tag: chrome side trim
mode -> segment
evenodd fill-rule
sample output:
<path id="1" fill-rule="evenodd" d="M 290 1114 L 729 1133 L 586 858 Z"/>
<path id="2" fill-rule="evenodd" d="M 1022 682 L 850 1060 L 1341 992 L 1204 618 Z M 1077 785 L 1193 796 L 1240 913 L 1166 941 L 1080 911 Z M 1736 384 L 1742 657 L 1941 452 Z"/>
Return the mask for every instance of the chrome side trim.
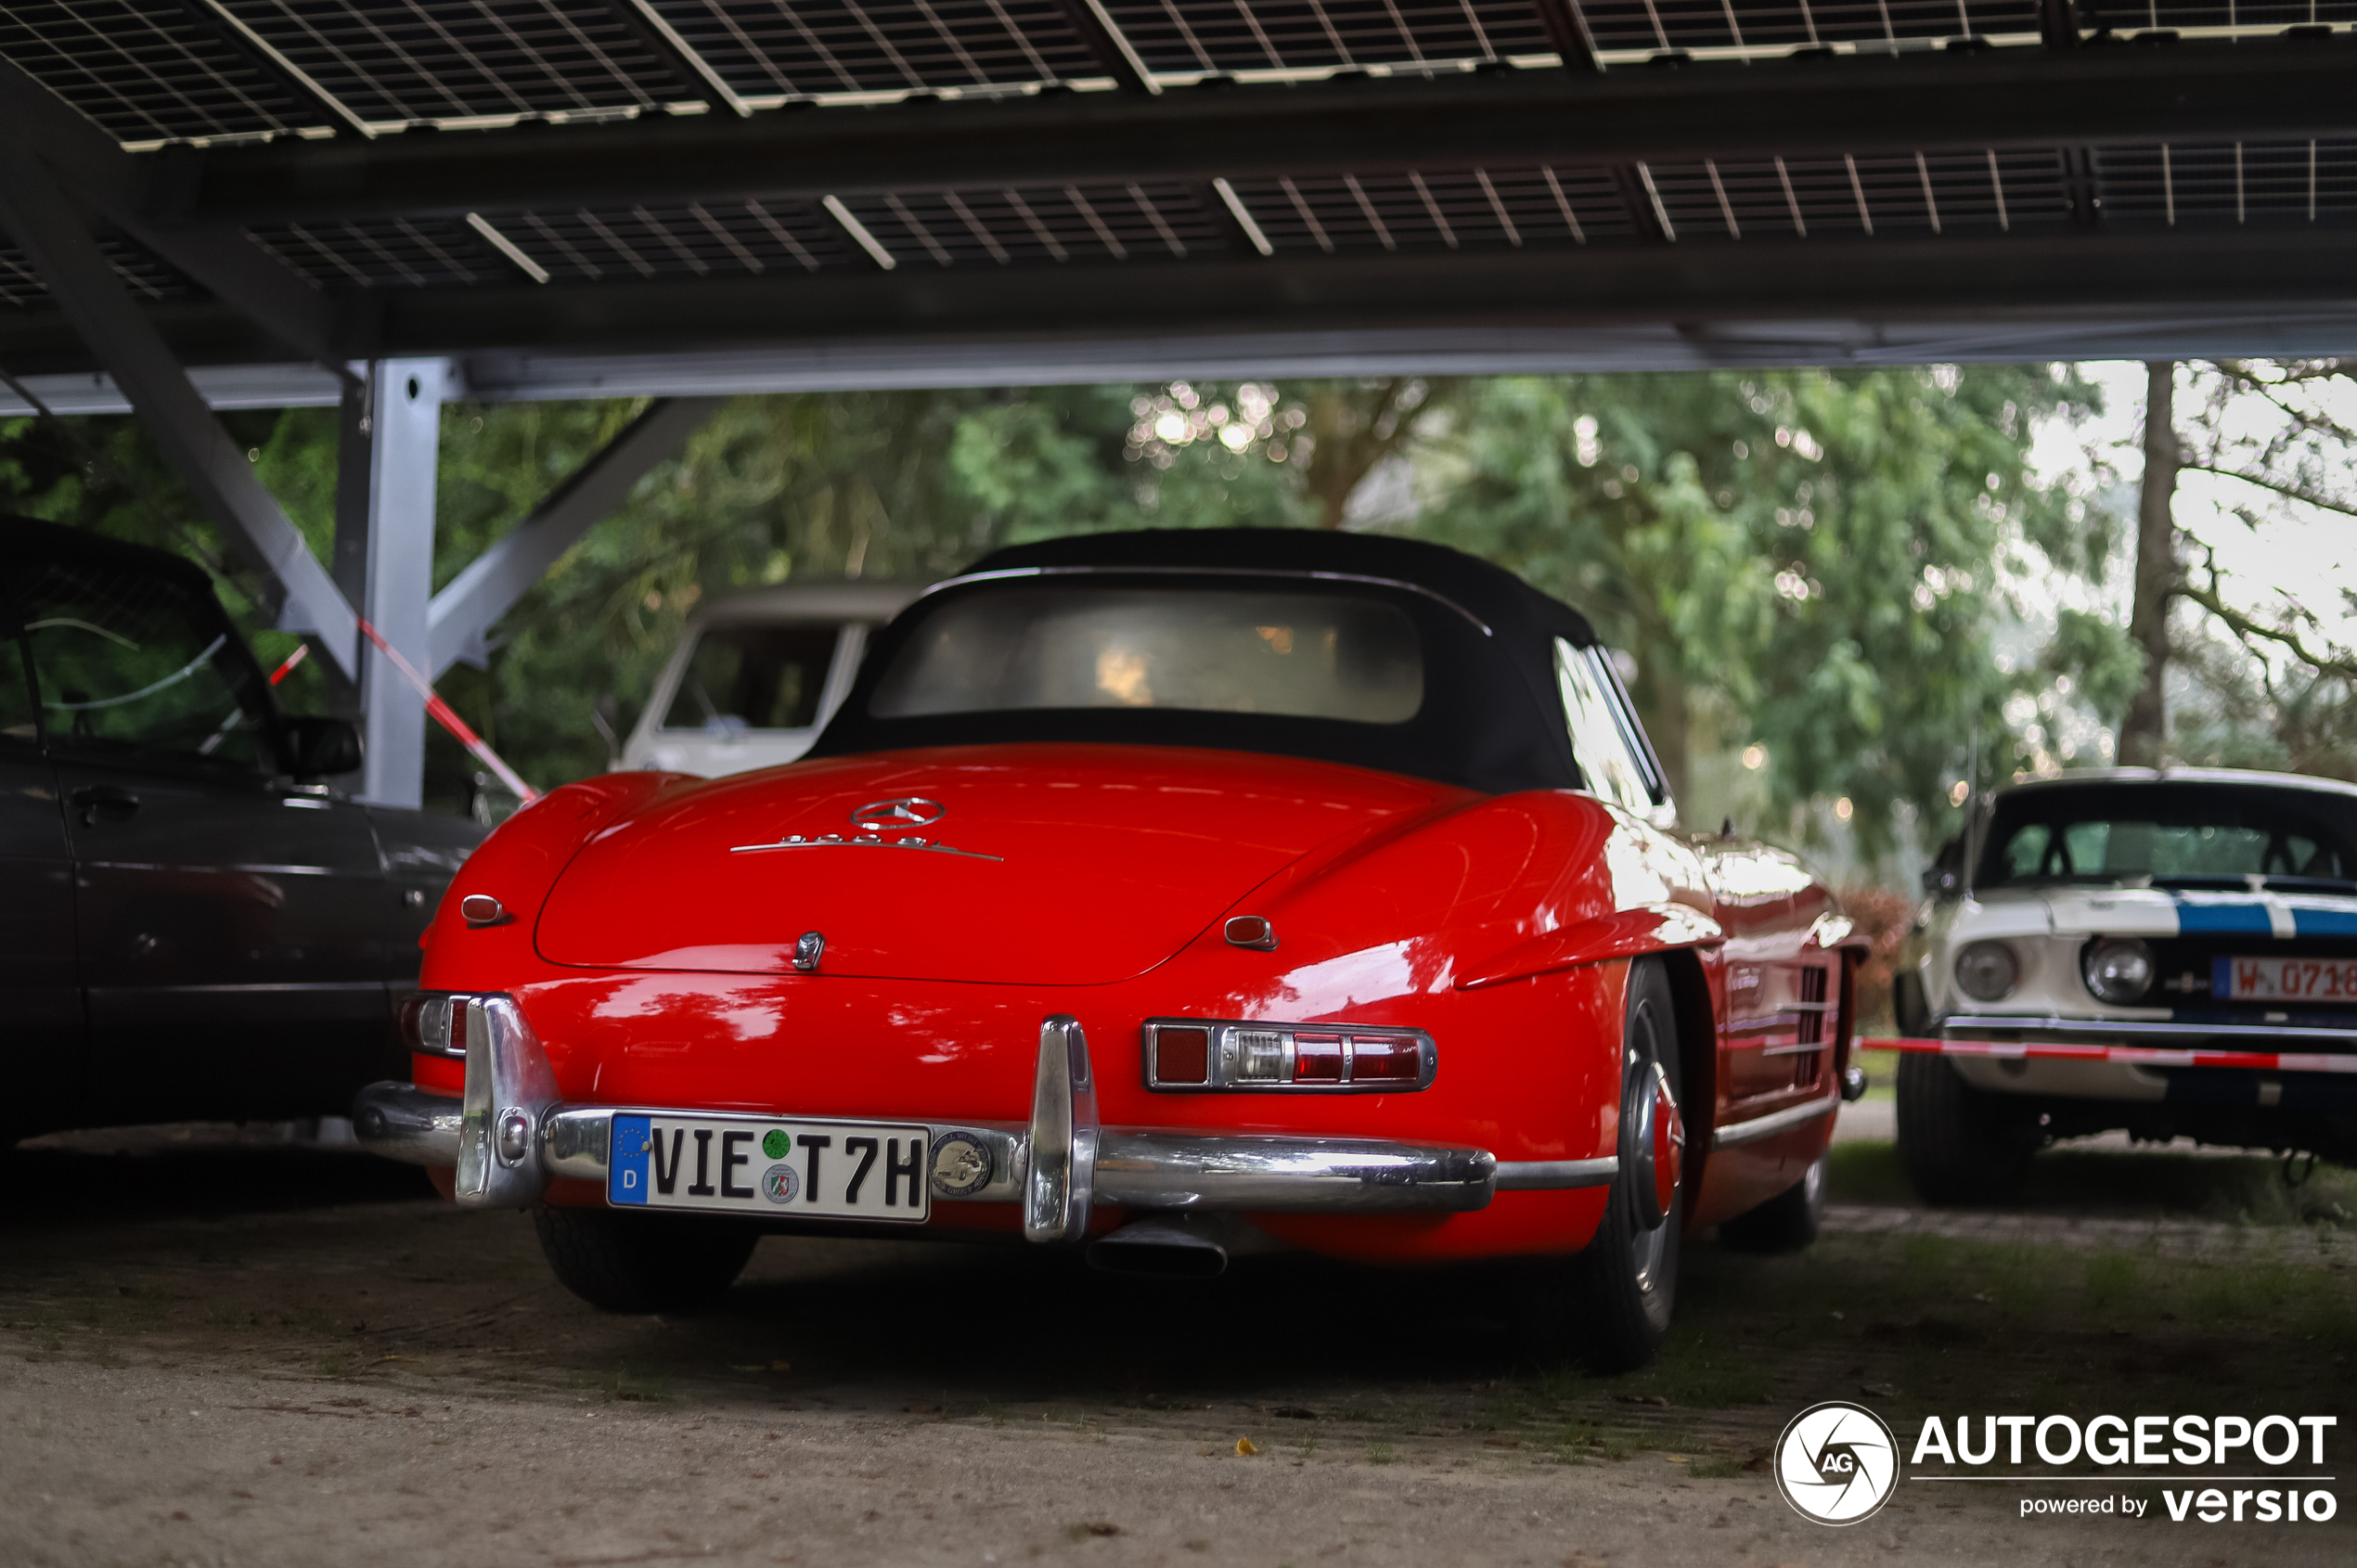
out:
<path id="1" fill-rule="evenodd" d="M 985 582 L 1028 578 L 1073 576 L 1169 576 L 1269 578 L 1344 583 L 1396 588 L 1428 598 L 1457 613 L 1486 636 L 1495 636 L 1491 628 L 1463 606 L 1426 586 L 1406 581 L 1372 575 L 1309 570 L 1138 565 L 1132 566 L 1105 565 L 1009 569 L 963 574 L 934 584 L 918 595 L 919 600 L 949 588 Z"/>
<path id="2" fill-rule="evenodd" d="M 2247 1023 L 2203 1023 L 2160 1021 L 1958 1015 L 1940 1022 L 1940 1036 L 1973 1038 L 1991 1030 L 2012 1035 L 2024 1032 L 2142 1038 L 2239 1040 L 2289 1038 L 2334 1042 L 2357 1047 L 2357 1031 L 2257 1022 Z"/>
<path id="3" fill-rule="evenodd" d="M 1107 1132 L 1097 1150 L 1095 1193 L 1103 1202 L 1138 1208 L 1313 1213 L 1455 1213 L 1486 1208 L 1495 1189 L 1496 1158 L 1484 1150 L 1405 1144 L 1372 1139 Z"/>
<path id="4" fill-rule="evenodd" d="M 355 1137 L 366 1150 L 387 1158 L 422 1165 L 452 1165 L 457 1162 L 461 1116 L 461 1099 L 426 1090 L 407 1082 L 385 1081 L 369 1085 L 356 1096 L 352 1117 Z"/>
<path id="5" fill-rule="evenodd" d="M 1610 1186 L 1618 1174 L 1619 1163 L 1617 1154 L 1580 1160 L 1498 1162 L 1495 1168 L 1498 1191 L 1578 1189 Z"/>
<path id="6" fill-rule="evenodd" d="M 461 1206 L 510 1207 L 531 1203 L 546 1190 L 547 1176 L 539 1157 L 541 1125 L 559 1100 L 553 1073 L 533 1031 L 511 996 L 479 996 L 468 1009 L 468 1043 L 455 1195 Z"/>
<path id="7" fill-rule="evenodd" d="M 1037 1243 L 1076 1242 L 1085 1238 L 1093 1194 L 1093 1176 L 1099 1152 L 1096 1099 L 1084 1033 L 1072 1015 L 1058 1014 L 1042 1021 L 1029 1139 L 1028 1171 L 1024 1189 L 1023 1224 L 1025 1240 Z"/>
<path id="8" fill-rule="evenodd" d="M 1840 1101 L 1835 1096 L 1719 1127 L 1714 1131 L 1712 1144 L 1714 1150 L 1742 1143 L 1780 1133 L 1835 1112 Z"/>

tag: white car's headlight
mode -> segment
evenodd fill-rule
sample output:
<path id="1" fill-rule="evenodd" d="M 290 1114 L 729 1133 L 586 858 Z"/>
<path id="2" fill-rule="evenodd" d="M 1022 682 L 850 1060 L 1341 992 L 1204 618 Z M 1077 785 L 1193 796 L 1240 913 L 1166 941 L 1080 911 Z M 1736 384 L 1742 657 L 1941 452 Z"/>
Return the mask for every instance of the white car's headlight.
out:
<path id="1" fill-rule="evenodd" d="M 2119 1005 L 2132 1004 L 2146 996 L 2154 981 L 2156 967 L 2153 952 L 2145 942 L 2132 938 L 2105 938 L 2090 944 L 2081 954 L 2081 969 L 2087 990 L 2100 1001 Z"/>
<path id="2" fill-rule="evenodd" d="M 1959 950 L 1954 962 L 1954 973 L 1959 987 L 1970 997 L 1985 1002 L 2002 1001 L 2015 992 L 2019 979 L 2019 963 L 2011 948 L 2003 942 L 1977 940 Z"/>

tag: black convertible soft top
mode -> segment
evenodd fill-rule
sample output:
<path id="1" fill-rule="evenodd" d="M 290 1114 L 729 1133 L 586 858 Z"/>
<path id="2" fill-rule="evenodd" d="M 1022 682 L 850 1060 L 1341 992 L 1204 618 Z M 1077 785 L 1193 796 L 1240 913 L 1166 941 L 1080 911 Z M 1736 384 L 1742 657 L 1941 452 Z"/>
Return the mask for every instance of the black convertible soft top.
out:
<path id="1" fill-rule="evenodd" d="M 1453 549 L 1416 541 L 1300 530 L 1199 529 L 1077 535 L 996 551 L 921 598 L 880 635 L 847 700 L 811 752 L 815 756 L 1012 740 L 1092 741 L 1194 746 L 1301 756 L 1420 777 L 1491 792 L 1580 786 L 1556 682 L 1554 639 L 1585 649 L 1598 640 L 1583 616 L 1500 568 Z M 1232 584 L 1240 573 L 1383 598 L 1413 617 L 1425 646 L 1426 697 L 1418 713 L 1399 724 L 1378 724 L 1165 709 L 1048 709 L 878 718 L 869 706 L 879 680 L 934 609 L 958 596 L 989 593 L 1001 585 L 1051 583 L 1081 575 L 1108 584 L 1141 577 L 1174 583 L 1194 573 Z"/>

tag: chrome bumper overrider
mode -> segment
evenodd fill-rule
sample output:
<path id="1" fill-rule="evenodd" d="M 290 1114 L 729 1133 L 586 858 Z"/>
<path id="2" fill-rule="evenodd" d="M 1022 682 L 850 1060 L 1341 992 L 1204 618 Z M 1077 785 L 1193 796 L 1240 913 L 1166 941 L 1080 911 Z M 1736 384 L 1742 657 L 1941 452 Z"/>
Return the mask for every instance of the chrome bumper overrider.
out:
<path id="1" fill-rule="evenodd" d="M 942 1202 L 1020 1202 L 1027 1240 L 1079 1242 L 1096 1202 L 1139 1210 L 1204 1213 L 1442 1214 L 1480 1210 L 1500 1191 L 1608 1187 L 1617 1172 L 1616 1159 L 1500 1163 L 1488 1150 L 1367 1138 L 1215 1134 L 1099 1126 L 1087 1044 L 1076 1020 L 1059 1014 L 1042 1023 L 1031 1122 L 934 1124 L 934 1145 L 959 1138 L 988 1153 L 989 1179 L 967 1191 L 950 1191 L 936 1178 L 933 1194 Z M 465 1093 L 456 1099 L 396 1081 L 371 1085 L 356 1099 L 353 1120 L 360 1141 L 373 1152 L 415 1163 L 456 1165 L 456 1199 L 467 1206 L 513 1206 L 535 1201 L 552 1178 L 606 1179 L 612 1117 L 621 1111 L 662 1108 L 567 1107 L 559 1100 L 547 1057 L 511 998 L 490 997 L 469 1009 Z"/>

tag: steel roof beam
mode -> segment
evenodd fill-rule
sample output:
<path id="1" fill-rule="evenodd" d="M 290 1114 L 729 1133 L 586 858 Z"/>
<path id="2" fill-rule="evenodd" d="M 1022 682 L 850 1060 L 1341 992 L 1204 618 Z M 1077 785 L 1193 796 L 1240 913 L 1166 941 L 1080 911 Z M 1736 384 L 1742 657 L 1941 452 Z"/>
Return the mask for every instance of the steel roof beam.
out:
<path id="1" fill-rule="evenodd" d="M 2341 42 L 2246 40 L 2230 44 L 2006 49 L 1684 66 L 1675 71 L 1516 71 L 1134 94 L 1060 94 L 989 101 L 806 109 L 748 119 L 645 117 L 632 122 L 217 148 L 186 155 L 183 212 L 190 222 L 257 223 L 626 204 L 644 199 L 809 199 L 922 188 L 1076 184 L 1155 178 L 1234 180 L 1385 168 L 1616 163 L 1638 160 L 1964 147 L 2000 148 L 2119 142 L 2336 135 L 2357 130 L 2357 48 Z"/>
<path id="2" fill-rule="evenodd" d="M 1604 70 L 1578 0 L 1532 0 L 1539 18 L 1565 70 L 1591 72 Z"/>
<path id="3" fill-rule="evenodd" d="M 621 508 L 638 482 L 657 463 L 672 456 L 726 401 L 715 396 L 659 400 L 559 485 L 524 521 L 500 538 L 432 598 L 429 614 L 429 679 L 438 679 L 452 664 L 463 661 L 480 666 L 488 656 L 488 632 L 594 524 Z"/>
<path id="4" fill-rule="evenodd" d="M 2060 224 L 2043 233 L 1729 241 L 1322 255 L 1312 250 L 1068 266 L 853 269 L 747 279 L 689 278 L 618 287 L 559 283 L 390 292 L 369 353 L 635 354 L 765 346 L 871 350 L 916 361 L 968 344 L 1125 340 L 1140 334 L 1140 300 L 1153 301 L 1153 316 L 1204 332 L 1295 334 L 1396 329 L 1623 329 L 1636 326 L 1788 319 L 1822 322 L 2136 319 L 2229 322 L 2266 314 L 2346 319 L 2357 264 L 2357 232 L 2338 228 L 2080 231 Z M 269 350 L 217 310 L 182 304 L 158 315 L 175 340 L 218 364 L 265 356 Z M 0 361 L 22 375 L 84 366 L 87 352 L 39 316 L 0 322 Z M 1021 377 L 992 372 L 986 358 L 974 359 L 969 379 L 998 383 Z M 2277 353 L 2256 337 L 2247 353 Z"/>
<path id="5" fill-rule="evenodd" d="M 253 470 L 239 444 L 229 439 L 157 330 L 137 306 L 40 159 L 23 147 L 0 147 L 0 218 L 31 261 L 71 326 L 122 388 L 165 457 L 243 561 L 262 573 L 281 593 L 279 628 L 311 634 L 347 675 L 357 671 L 357 623 L 354 610 Z"/>
<path id="6" fill-rule="evenodd" d="M 1159 95 L 1164 89 L 1101 0 L 1057 0 L 1057 5 L 1080 39 L 1114 80 L 1117 88 L 1125 92 L 1151 96 Z"/>
<path id="7" fill-rule="evenodd" d="M 2049 48 L 2065 49 L 2076 47 L 2080 41 L 2080 25 L 2074 0 L 2039 0 L 2038 9 L 2042 44 Z"/>
<path id="8" fill-rule="evenodd" d="M 341 333 L 337 305 L 319 290 L 264 253 L 234 226 L 220 225 L 173 225 L 156 221 L 161 194 L 173 185 L 173 172 L 192 153 L 182 148 L 164 155 L 138 156 L 125 153 L 112 138 L 17 66 L 0 59 L 0 135 L 19 147 L 34 148 L 73 198 L 266 330 L 289 349 L 343 373 L 334 345 Z"/>

